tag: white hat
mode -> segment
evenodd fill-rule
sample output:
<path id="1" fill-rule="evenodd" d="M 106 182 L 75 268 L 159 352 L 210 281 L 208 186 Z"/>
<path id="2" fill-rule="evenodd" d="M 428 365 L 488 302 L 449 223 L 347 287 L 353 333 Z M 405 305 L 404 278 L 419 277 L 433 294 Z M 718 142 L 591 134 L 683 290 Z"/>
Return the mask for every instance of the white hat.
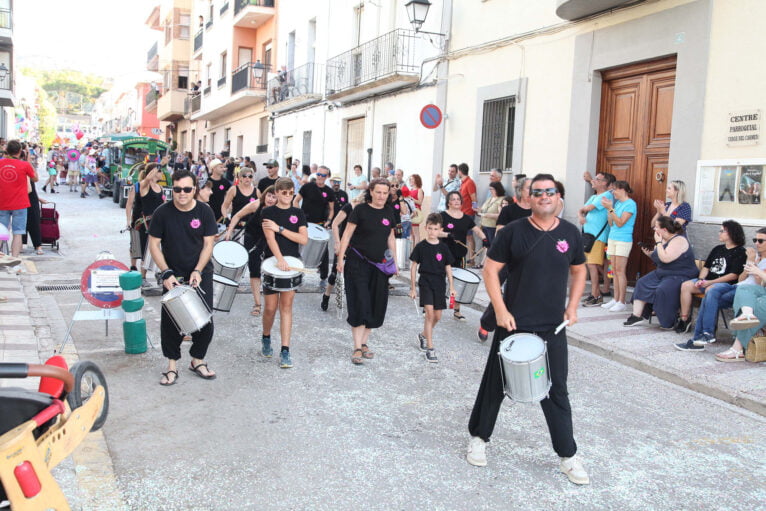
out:
<path id="1" fill-rule="evenodd" d="M 215 159 L 211 160 L 209 164 L 209 166 L 211 169 L 217 167 L 215 166 L 221 165 L 224 163 L 216 157 Z"/>
<path id="2" fill-rule="evenodd" d="M 91 156 L 96 154 L 98 152 L 94 149 L 91 149 L 88 154 Z"/>

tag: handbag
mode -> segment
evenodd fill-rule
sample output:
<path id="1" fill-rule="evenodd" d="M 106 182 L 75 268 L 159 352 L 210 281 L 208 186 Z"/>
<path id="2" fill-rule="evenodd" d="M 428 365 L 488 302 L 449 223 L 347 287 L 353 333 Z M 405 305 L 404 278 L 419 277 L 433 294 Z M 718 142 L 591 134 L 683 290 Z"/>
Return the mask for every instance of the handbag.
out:
<path id="1" fill-rule="evenodd" d="M 422 210 L 420 209 L 415 208 L 411 213 L 410 218 L 411 223 L 414 225 L 418 225 L 422 223 L 424 219 L 424 214 Z"/>
<path id="2" fill-rule="evenodd" d="M 386 276 L 391 276 L 397 273 L 398 270 L 393 257 L 386 257 L 381 263 L 374 262 L 362 255 L 359 251 L 352 247 L 352 249 L 359 257 L 379 270 Z"/>
<path id="3" fill-rule="evenodd" d="M 748 344 L 748 347 L 745 354 L 745 360 L 752 362 L 761 362 L 766 361 L 766 336 L 754 336 Z"/>
<path id="4" fill-rule="evenodd" d="M 608 224 L 608 220 L 596 236 L 588 233 L 582 232 L 583 250 L 585 253 L 589 253 L 592 249 L 594 244 L 597 239 L 602 233 Z"/>

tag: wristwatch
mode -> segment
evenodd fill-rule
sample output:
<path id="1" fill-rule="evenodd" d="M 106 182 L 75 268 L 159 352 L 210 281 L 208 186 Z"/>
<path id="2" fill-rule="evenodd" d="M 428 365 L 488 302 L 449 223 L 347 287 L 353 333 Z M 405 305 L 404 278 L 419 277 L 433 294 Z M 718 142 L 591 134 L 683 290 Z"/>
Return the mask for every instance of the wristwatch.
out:
<path id="1" fill-rule="evenodd" d="M 283 226 L 279 226 L 279 228 L 278 232 L 281 234 L 285 229 Z"/>

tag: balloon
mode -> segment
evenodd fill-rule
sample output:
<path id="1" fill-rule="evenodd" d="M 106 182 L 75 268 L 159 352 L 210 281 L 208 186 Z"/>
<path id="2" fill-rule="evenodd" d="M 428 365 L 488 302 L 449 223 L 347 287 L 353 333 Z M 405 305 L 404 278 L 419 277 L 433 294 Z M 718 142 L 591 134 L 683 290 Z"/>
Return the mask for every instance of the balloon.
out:
<path id="1" fill-rule="evenodd" d="M 67 156 L 69 160 L 74 162 L 78 160 L 80 156 L 80 152 L 75 149 L 71 149 L 67 152 Z"/>
<path id="2" fill-rule="evenodd" d="M 84 135 L 85 134 L 81 131 L 77 131 L 75 134 L 77 140 L 80 140 Z"/>

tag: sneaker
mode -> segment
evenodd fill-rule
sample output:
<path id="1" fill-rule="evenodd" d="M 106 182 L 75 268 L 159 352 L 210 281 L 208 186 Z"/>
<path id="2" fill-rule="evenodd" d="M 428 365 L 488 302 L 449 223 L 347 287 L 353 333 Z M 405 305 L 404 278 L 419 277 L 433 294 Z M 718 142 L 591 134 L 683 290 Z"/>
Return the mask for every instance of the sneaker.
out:
<path id="1" fill-rule="evenodd" d="M 319 285 L 319 286 L 323 293 L 326 290 L 327 286 L 327 280 L 325 279 L 321 279 Z"/>
<path id="2" fill-rule="evenodd" d="M 715 356 L 715 360 L 722 362 L 741 362 L 745 360 L 745 356 L 743 351 L 737 350 L 732 349 L 734 348 L 729 348 L 729 349 Z"/>
<path id="3" fill-rule="evenodd" d="M 326 295 L 323 295 L 322 298 L 321 302 L 320 307 L 322 311 L 327 311 L 330 297 Z"/>
<path id="4" fill-rule="evenodd" d="M 595 298 L 591 295 L 585 296 L 587 297 L 582 298 L 581 303 L 584 303 L 590 300 L 594 299 Z"/>
<path id="5" fill-rule="evenodd" d="M 682 319 L 680 315 L 672 329 L 677 333 L 684 333 L 688 332 L 691 326 L 691 321 Z"/>
<path id="6" fill-rule="evenodd" d="M 428 348 L 427 347 L 427 340 L 423 334 L 418 332 L 419 348 L 421 352 L 426 352 Z"/>
<path id="7" fill-rule="evenodd" d="M 438 359 L 433 348 L 425 350 L 425 357 L 428 362 L 433 363 L 438 363 Z"/>
<path id="8" fill-rule="evenodd" d="M 480 327 L 477 334 L 478 338 L 481 342 L 486 342 L 488 338 L 488 334 L 489 332 Z"/>
<path id="9" fill-rule="evenodd" d="M 682 351 L 704 351 L 705 349 L 704 345 L 697 345 L 695 340 L 690 339 L 687 342 L 675 344 L 675 348 Z"/>
<path id="10" fill-rule="evenodd" d="M 150 282 L 146 279 L 145 278 L 142 282 L 141 288 L 145 290 L 148 289 L 150 289 L 154 287 L 151 282 Z"/>
<path id="11" fill-rule="evenodd" d="M 282 350 L 280 354 L 280 368 L 292 368 L 293 366 L 290 355 L 290 351 L 286 351 Z"/>
<path id="12" fill-rule="evenodd" d="M 603 298 L 602 296 L 596 297 L 592 297 L 591 295 L 590 299 L 582 304 L 585 307 L 593 307 L 604 304 L 603 303 Z"/>
<path id="13" fill-rule="evenodd" d="M 624 303 L 620 302 L 615 302 L 615 303 L 612 307 L 608 309 L 610 313 L 611 312 L 622 312 L 626 310 L 628 306 Z"/>
<path id="14" fill-rule="evenodd" d="M 466 458 L 469 464 L 476 466 L 482 467 L 487 465 L 486 452 L 486 443 L 479 437 L 471 437 L 468 446 Z"/>
<path id="15" fill-rule="evenodd" d="M 622 324 L 625 326 L 634 326 L 642 324 L 647 321 L 645 318 L 637 316 L 631 314 L 627 320 Z"/>
<path id="16" fill-rule="evenodd" d="M 619 303 L 614 299 L 612 298 L 610 301 L 605 303 L 601 305 L 601 308 L 608 309 L 609 309 L 615 305 L 617 303 Z"/>
<path id="17" fill-rule="evenodd" d="M 80 193 L 80 198 L 86 198 L 86 194 L 84 193 Z"/>
<path id="18" fill-rule="evenodd" d="M 23 261 L 19 258 L 4 254 L 0 254 L 0 267 L 11 267 L 19 265 Z"/>
<path id="19" fill-rule="evenodd" d="M 270 336 L 263 336 L 262 339 L 262 356 L 267 357 L 267 358 L 272 357 L 273 353 L 273 349 L 271 347 L 271 341 Z"/>
<path id="20" fill-rule="evenodd" d="M 715 343 L 716 341 L 715 336 L 710 334 L 704 331 L 701 337 L 693 340 L 694 345 L 703 347 L 708 344 Z"/>
<path id="21" fill-rule="evenodd" d="M 589 477 L 582 464 L 579 458 L 576 455 L 569 458 L 561 458 L 560 469 L 569 479 L 572 483 L 580 485 L 585 485 L 590 483 Z"/>

